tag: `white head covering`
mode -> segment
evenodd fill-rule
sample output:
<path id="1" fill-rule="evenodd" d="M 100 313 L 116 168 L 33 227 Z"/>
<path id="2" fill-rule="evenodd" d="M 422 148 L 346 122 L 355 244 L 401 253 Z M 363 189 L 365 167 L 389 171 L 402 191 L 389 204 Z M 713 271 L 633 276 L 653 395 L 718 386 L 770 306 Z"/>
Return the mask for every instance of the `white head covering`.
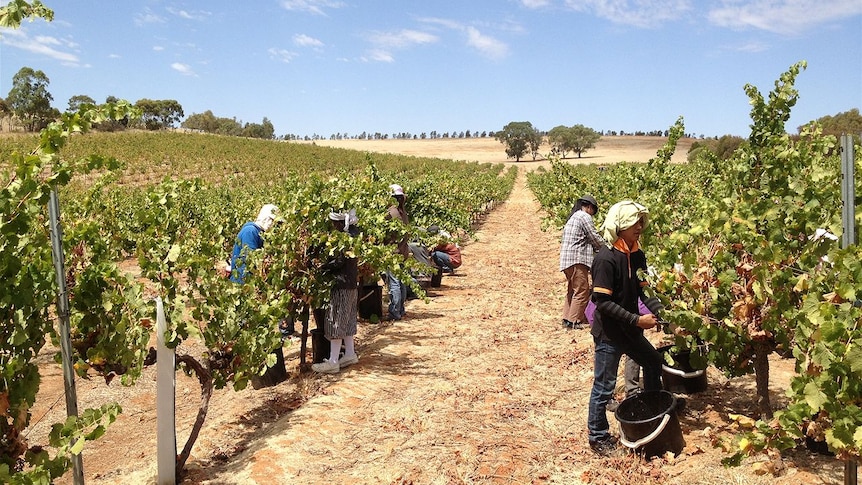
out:
<path id="1" fill-rule="evenodd" d="M 609 210 L 601 228 L 604 238 L 612 245 L 618 238 L 618 232 L 629 228 L 635 225 L 639 219 L 643 218 L 644 228 L 647 225 L 649 212 L 645 206 L 628 200 L 615 203 Z"/>
<path id="2" fill-rule="evenodd" d="M 349 232 L 350 226 L 355 226 L 358 222 L 358 217 L 357 217 L 354 209 L 351 209 L 347 212 L 330 212 L 329 219 L 335 221 L 344 221 L 344 232 Z"/>
<path id="3" fill-rule="evenodd" d="M 269 229 L 272 225 L 276 218 L 276 213 L 279 209 L 273 204 L 265 204 L 261 209 L 257 217 L 254 222 L 259 226 L 265 231 Z"/>
<path id="4" fill-rule="evenodd" d="M 389 186 L 392 197 L 393 196 L 405 196 L 403 188 L 400 185 L 396 184 L 392 184 Z"/>

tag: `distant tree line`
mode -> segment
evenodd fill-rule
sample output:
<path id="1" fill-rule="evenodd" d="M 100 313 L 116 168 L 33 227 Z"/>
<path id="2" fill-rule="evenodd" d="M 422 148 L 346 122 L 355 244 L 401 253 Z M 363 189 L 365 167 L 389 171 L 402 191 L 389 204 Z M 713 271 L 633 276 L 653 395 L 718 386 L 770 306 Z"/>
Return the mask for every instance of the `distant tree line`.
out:
<path id="1" fill-rule="evenodd" d="M 302 135 L 288 134 L 282 139 L 294 141 L 312 141 L 328 139 L 331 140 L 386 140 L 391 139 L 396 140 L 414 140 L 458 138 L 479 138 L 494 137 L 494 131 L 474 131 L 468 130 L 464 131 L 438 132 L 436 131 L 424 132 L 416 134 L 408 132 L 392 133 L 391 134 L 378 132 L 371 133 L 363 131 L 359 134 L 351 135 L 346 132 L 332 134 L 328 138 L 318 134 L 308 135 Z"/>
<path id="2" fill-rule="evenodd" d="M 558 126 L 548 131 L 540 131 L 527 122 L 511 122 L 501 130 L 454 130 L 450 132 L 431 131 L 418 133 L 404 132 L 385 133 L 364 131 L 358 134 L 336 133 L 327 136 L 331 140 L 351 139 L 356 140 L 416 140 L 435 139 L 496 138 L 506 145 L 507 156 L 519 160 L 529 154 L 535 159 L 546 138 L 551 147 L 551 153 L 566 158 L 570 152 L 582 156 L 602 136 L 645 136 L 668 137 L 668 130 L 633 131 L 615 130 L 597 131 L 582 125 Z M 243 123 L 235 118 L 216 117 L 210 110 L 189 115 L 185 120 L 182 106 L 177 100 L 155 100 L 143 98 L 133 104 L 141 110 L 142 118 L 132 121 L 126 120 L 103 123 L 97 129 L 111 131 L 133 128 L 155 130 L 180 128 L 199 132 L 252 138 L 314 141 L 326 139 L 320 134 L 306 135 L 288 134 L 278 137 L 270 120 L 265 116 L 261 123 Z M 49 80 L 44 72 L 24 66 L 14 75 L 11 88 L 6 98 L 0 98 L 0 130 L 10 131 L 17 129 L 32 132 L 39 131 L 61 115 L 60 111 L 52 106 L 53 98 L 48 90 Z M 821 124 L 824 134 L 837 135 L 851 133 L 858 137 L 862 130 L 862 117 L 857 107 L 849 111 L 819 118 L 815 121 Z M 685 134 L 690 138 L 699 138 L 703 143 L 694 143 L 692 150 L 706 148 L 718 154 L 731 153 L 742 140 L 729 134 L 722 137 L 708 138 L 703 135 Z M 83 105 L 98 103 L 89 96 L 81 94 L 69 98 L 67 112 L 77 112 Z M 104 102 L 113 103 L 120 99 L 109 95 Z"/>
<path id="3" fill-rule="evenodd" d="M 203 113 L 190 115 L 180 126 L 185 129 L 221 135 L 268 139 L 275 139 L 274 127 L 268 118 L 264 117 L 262 123 L 245 123 L 244 125 L 234 118 L 216 117 L 209 109 Z"/>
<path id="4" fill-rule="evenodd" d="M 132 128 L 155 130 L 173 129 L 179 125 L 186 129 L 227 135 L 271 139 L 275 138 L 273 124 L 265 117 L 262 123 L 248 123 L 242 124 L 235 119 L 217 118 L 209 111 L 202 114 L 191 115 L 183 122 L 184 112 L 181 104 L 175 100 L 156 100 L 144 98 L 136 101 L 133 105 L 141 111 L 141 118 L 133 121 L 126 119 L 116 122 L 103 123 L 95 128 L 106 132 Z M 48 90 L 49 79 L 43 71 L 24 66 L 13 77 L 11 89 L 5 99 L 0 98 L 0 119 L 5 122 L 6 132 L 17 128 L 30 132 L 38 131 L 60 117 L 60 111 L 52 106 L 53 97 Z M 80 93 L 69 98 L 67 112 L 76 112 L 82 107 L 98 104 L 93 98 Z M 120 100 L 114 96 L 108 96 L 104 103 L 115 103 Z M 0 123 L 0 130 L 4 127 L 4 123 Z"/>

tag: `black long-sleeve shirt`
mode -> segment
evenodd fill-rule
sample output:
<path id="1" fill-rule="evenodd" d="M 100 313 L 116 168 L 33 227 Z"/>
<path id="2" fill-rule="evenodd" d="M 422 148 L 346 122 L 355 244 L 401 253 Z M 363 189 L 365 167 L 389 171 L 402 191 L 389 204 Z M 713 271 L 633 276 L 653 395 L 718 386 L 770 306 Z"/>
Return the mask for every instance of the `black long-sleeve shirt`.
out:
<path id="1" fill-rule="evenodd" d="M 638 269 L 647 270 L 645 254 L 640 249 L 628 254 L 616 248 L 603 247 L 596 256 L 591 269 L 593 281 L 592 300 L 597 305 L 591 333 L 600 340 L 624 341 L 643 334 L 643 330 L 636 325 L 639 317 L 638 302 L 639 298 L 644 297 L 643 287 L 646 283 L 639 280 L 637 273 Z"/>

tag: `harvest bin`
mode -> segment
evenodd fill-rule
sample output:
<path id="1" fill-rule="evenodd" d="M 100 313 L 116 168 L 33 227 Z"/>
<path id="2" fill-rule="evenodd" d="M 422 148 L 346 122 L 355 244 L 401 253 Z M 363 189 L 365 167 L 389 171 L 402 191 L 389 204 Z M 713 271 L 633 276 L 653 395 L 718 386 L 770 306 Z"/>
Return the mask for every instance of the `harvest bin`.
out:
<path id="1" fill-rule="evenodd" d="M 277 384 L 286 380 L 288 376 L 286 371 L 283 352 L 283 348 L 279 346 L 271 352 L 276 356 L 276 362 L 273 367 L 268 368 L 263 375 L 254 375 L 251 379 L 251 384 L 254 389 L 258 389 L 275 386 Z"/>
<path id="2" fill-rule="evenodd" d="M 358 298 L 358 311 L 359 317 L 368 320 L 372 320 L 375 315 L 379 321 L 383 316 L 382 294 L 383 295 L 382 286 L 375 284 L 373 285 L 365 285 L 361 286 Z"/>
<path id="3" fill-rule="evenodd" d="M 660 456 L 669 451 L 677 455 L 683 450 L 685 443 L 676 413 L 677 400 L 672 393 L 662 390 L 656 391 L 643 391 L 624 400 L 615 411 L 615 416 L 620 425 L 620 442 L 627 447 L 647 458 Z"/>
<path id="4" fill-rule="evenodd" d="M 684 394 L 692 394 L 705 391 L 708 386 L 707 377 L 705 369 L 695 369 L 690 362 L 690 351 L 676 353 L 670 355 L 673 361 L 672 365 L 662 364 L 662 381 L 664 389 L 673 393 Z M 657 349 L 660 352 L 665 353 L 670 352 L 672 346 L 665 346 Z"/>
<path id="5" fill-rule="evenodd" d="M 441 268 L 437 268 L 436 272 L 431 276 L 430 285 L 432 287 L 440 287 L 442 283 L 442 280 L 443 272 Z"/>

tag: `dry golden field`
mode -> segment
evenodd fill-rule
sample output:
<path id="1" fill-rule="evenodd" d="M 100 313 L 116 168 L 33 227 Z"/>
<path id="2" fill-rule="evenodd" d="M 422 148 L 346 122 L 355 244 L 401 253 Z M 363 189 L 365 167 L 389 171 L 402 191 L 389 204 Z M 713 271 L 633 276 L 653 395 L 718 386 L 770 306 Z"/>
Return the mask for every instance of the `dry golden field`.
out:
<path id="1" fill-rule="evenodd" d="M 504 145 L 492 138 L 487 138 L 416 140 L 318 140 L 313 143 L 320 145 L 374 152 L 395 153 L 416 156 L 422 156 L 471 161 L 501 163 L 514 163 L 513 159 L 507 159 Z M 580 159 L 571 153 L 566 160 L 572 163 L 587 163 L 608 164 L 622 161 L 637 162 L 644 162 L 655 156 L 657 151 L 666 142 L 666 138 L 637 136 L 614 137 L 604 137 L 597 143 L 595 148 L 586 151 Z M 694 139 L 684 138 L 679 141 L 672 162 L 681 163 L 686 162 L 686 155 Z M 547 160 L 542 159 L 534 161 L 529 157 L 518 162 L 528 169 L 547 164 Z M 549 147 L 544 144 L 538 151 L 542 154 L 548 153 Z"/>

